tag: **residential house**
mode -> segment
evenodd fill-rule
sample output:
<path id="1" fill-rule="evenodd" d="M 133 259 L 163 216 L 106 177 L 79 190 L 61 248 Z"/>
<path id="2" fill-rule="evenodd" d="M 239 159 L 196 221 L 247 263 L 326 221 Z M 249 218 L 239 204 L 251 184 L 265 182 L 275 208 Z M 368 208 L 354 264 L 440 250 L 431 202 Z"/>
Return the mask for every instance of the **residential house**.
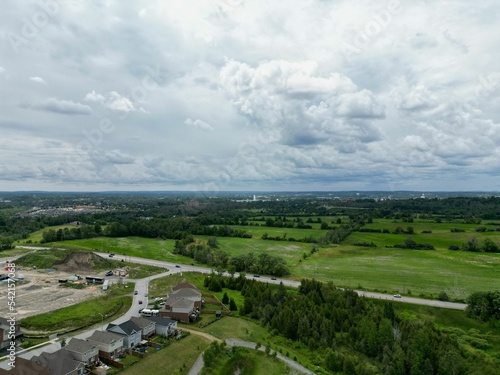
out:
<path id="1" fill-rule="evenodd" d="M 124 342 L 124 336 L 112 332 L 106 331 L 95 331 L 87 340 L 89 342 L 97 346 L 99 350 L 99 356 L 102 358 L 114 359 L 118 357 L 123 352 Z"/>
<path id="2" fill-rule="evenodd" d="M 148 339 L 156 333 L 156 323 L 153 321 L 148 320 L 142 317 L 132 317 L 130 320 L 138 326 L 142 331 L 142 339 Z"/>
<path id="3" fill-rule="evenodd" d="M 69 342 L 63 349 L 69 352 L 70 356 L 74 359 L 83 362 L 87 366 L 94 366 L 99 359 L 99 348 L 93 343 L 80 339 L 76 338 L 72 338 Z"/>
<path id="4" fill-rule="evenodd" d="M 196 320 L 201 309 L 202 301 L 201 294 L 194 285 L 187 283 L 180 283 L 172 288 L 172 291 L 169 293 L 165 304 L 160 311 L 160 315 L 164 317 L 168 317 L 183 322 L 190 322 Z"/>
<path id="5" fill-rule="evenodd" d="M 15 341 L 21 338 L 22 334 L 20 330 L 20 324 L 18 320 L 12 321 L 13 325 L 11 325 L 11 321 L 5 318 L 0 317 L 0 339 L 1 337 L 0 349 L 7 348 L 10 346 L 11 341 Z M 15 337 L 12 340 L 10 333 L 13 333 Z M 11 326 L 12 328 L 13 331 L 11 331 Z"/>
<path id="6" fill-rule="evenodd" d="M 176 321 L 172 319 L 158 316 L 152 316 L 150 317 L 146 317 L 145 319 L 155 322 L 155 326 L 156 334 L 159 336 L 167 337 L 175 334 L 175 332 L 177 329 L 177 321 Z"/>
<path id="7" fill-rule="evenodd" d="M 123 323 L 116 325 L 111 323 L 107 326 L 106 330 L 120 335 L 124 338 L 124 348 L 132 348 L 136 346 L 140 343 L 142 334 L 142 329 L 133 322 L 129 320 Z"/>
<path id="8" fill-rule="evenodd" d="M 53 353 L 42 352 L 39 356 L 34 356 L 29 360 L 19 357 L 16 358 L 16 366 L 10 370 L 6 370 L 0 369 L 0 375 L 81 375 L 85 374 L 85 364 L 72 358 L 69 352 L 64 349 L 61 349 Z"/>

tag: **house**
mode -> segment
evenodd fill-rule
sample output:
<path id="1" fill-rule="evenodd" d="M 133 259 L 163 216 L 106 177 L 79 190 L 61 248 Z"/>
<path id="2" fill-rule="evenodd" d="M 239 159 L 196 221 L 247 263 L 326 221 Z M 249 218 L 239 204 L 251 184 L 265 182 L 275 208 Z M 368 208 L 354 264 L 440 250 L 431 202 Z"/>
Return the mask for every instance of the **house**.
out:
<path id="1" fill-rule="evenodd" d="M 76 338 L 72 338 L 69 342 L 63 349 L 69 352 L 69 355 L 74 359 L 83 362 L 87 366 L 93 366 L 98 362 L 99 358 L 99 348 L 93 343 L 80 339 Z"/>
<path id="2" fill-rule="evenodd" d="M 166 303 L 160 311 L 160 316 L 167 317 L 178 320 L 182 322 L 190 322 L 196 320 L 201 309 L 202 301 L 201 294 L 194 285 L 187 283 L 180 283 L 172 288 L 172 290 L 168 295 Z"/>
<path id="3" fill-rule="evenodd" d="M 2 317 L 0 317 L 0 336 L 1 340 L 0 345 L 0 349 L 7 348 L 10 346 L 11 341 L 15 341 L 21 338 L 23 334 L 20 330 L 20 324 L 18 320 L 12 320 L 12 321 Z M 14 339 L 12 339 L 12 334 L 14 335 Z"/>
<path id="4" fill-rule="evenodd" d="M 31 367 L 31 369 L 41 371 L 36 374 L 65 375 L 81 375 L 85 373 L 85 363 L 78 361 L 71 357 L 70 352 L 64 349 L 61 349 L 53 353 L 48 353 L 44 352 L 38 356 L 34 356 L 29 360 Z M 28 374 L 31 372 L 24 372 L 22 368 L 19 368 L 20 374 Z"/>
<path id="5" fill-rule="evenodd" d="M 95 276 L 86 276 L 86 278 L 85 279 L 88 284 L 103 284 L 105 279 L 103 277 Z"/>
<path id="6" fill-rule="evenodd" d="M 123 323 L 116 325 L 111 323 L 107 325 L 106 331 L 112 332 L 122 336 L 124 339 L 124 348 L 132 348 L 136 346 L 140 343 L 142 334 L 142 329 L 133 322 L 129 320 Z"/>
<path id="7" fill-rule="evenodd" d="M 132 317 L 130 320 L 138 326 L 142 331 L 142 339 L 148 339 L 156 333 L 156 323 L 153 321 L 151 321 L 142 317 Z"/>
<path id="8" fill-rule="evenodd" d="M 96 331 L 86 340 L 89 342 L 97 346 L 99 350 L 99 357 L 103 358 L 114 359 L 123 352 L 124 342 L 124 336 L 111 332 L 107 331 Z"/>
<path id="9" fill-rule="evenodd" d="M 175 332 L 177 329 L 177 321 L 168 318 L 157 316 L 153 316 L 149 317 L 144 318 L 146 319 L 155 322 L 156 326 L 155 325 L 156 333 L 159 336 L 167 337 L 175 334 Z"/>

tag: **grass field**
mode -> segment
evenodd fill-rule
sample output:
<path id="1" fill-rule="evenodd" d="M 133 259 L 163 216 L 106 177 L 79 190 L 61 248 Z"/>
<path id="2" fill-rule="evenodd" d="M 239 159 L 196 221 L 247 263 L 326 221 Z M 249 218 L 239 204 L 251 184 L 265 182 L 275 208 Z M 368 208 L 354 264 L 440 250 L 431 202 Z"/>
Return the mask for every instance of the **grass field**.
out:
<path id="1" fill-rule="evenodd" d="M 260 351 L 244 348 L 236 348 L 233 350 L 228 348 L 218 356 L 209 368 L 204 368 L 201 375 L 231 375 L 235 374 L 246 375 L 263 375 L 276 374 L 283 375 L 292 374 L 291 369 L 278 359 L 272 357 Z"/>
<path id="2" fill-rule="evenodd" d="M 68 332 L 102 322 L 103 318 L 100 314 L 104 315 L 104 320 L 111 320 L 120 316 L 126 312 L 130 308 L 132 301 L 132 297 L 123 295 L 130 293 L 131 288 L 125 288 L 125 285 L 115 285 L 110 288 L 107 296 L 102 297 L 52 311 L 51 312 L 30 317 L 21 320 L 22 327 L 32 331 L 43 331 L 48 333 L 61 331 Z"/>
<path id="3" fill-rule="evenodd" d="M 296 278 L 307 277 L 332 282 L 336 285 L 391 293 L 410 294 L 414 296 L 424 295 L 436 297 L 439 292 L 444 291 L 453 299 L 464 299 L 473 291 L 497 290 L 500 273 L 500 254 L 474 253 L 444 250 L 415 250 L 376 248 L 369 248 L 349 246 L 338 246 L 323 249 L 309 257 L 293 269 L 292 273 Z"/>
<path id="4" fill-rule="evenodd" d="M 167 347 L 155 353 L 150 355 L 136 363 L 129 368 L 124 370 L 121 374 L 130 375 L 158 374 L 158 373 L 175 375 L 178 374 L 187 374 L 194 363 L 203 350 L 210 344 L 209 340 L 199 336 L 192 335 L 174 342 Z"/>
<path id="5" fill-rule="evenodd" d="M 262 235 L 266 232 L 269 236 L 276 237 L 284 237 L 286 234 L 286 238 L 294 238 L 297 240 L 307 237 L 312 236 L 313 238 L 317 238 L 326 235 L 327 230 L 315 229 L 286 228 L 269 227 L 258 226 L 229 226 L 234 229 L 242 230 L 252 235 L 252 239 L 261 239 Z"/>

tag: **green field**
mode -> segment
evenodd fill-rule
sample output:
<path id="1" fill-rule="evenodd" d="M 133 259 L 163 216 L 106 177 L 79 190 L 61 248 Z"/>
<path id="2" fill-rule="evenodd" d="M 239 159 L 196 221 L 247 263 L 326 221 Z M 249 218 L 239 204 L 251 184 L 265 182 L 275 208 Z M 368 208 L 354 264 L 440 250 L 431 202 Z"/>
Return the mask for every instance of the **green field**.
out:
<path id="1" fill-rule="evenodd" d="M 192 335 L 174 342 L 167 347 L 150 355 L 134 364 L 130 367 L 126 369 L 121 373 L 128 375 L 158 374 L 159 372 L 163 374 L 187 374 L 194 363 L 203 350 L 210 344 L 209 340 L 199 336 Z"/>
<path id="2" fill-rule="evenodd" d="M 245 348 L 226 348 L 219 356 L 209 368 L 204 368 L 201 375 L 231 375 L 235 374 L 246 375 L 263 375 L 276 374 L 283 375 L 292 374 L 291 369 L 278 359 L 259 351 Z"/>
<path id="3" fill-rule="evenodd" d="M 302 277 L 319 279 L 325 281 L 330 281 L 340 286 L 392 293 L 410 294 L 416 296 L 436 297 L 439 292 L 444 291 L 453 299 L 464 299 L 473 291 L 495 290 L 499 288 L 500 270 L 500 254 L 477 253 L 443 250 L 415 250 L 384 248 L 371 248 L 339 245 L 335 247 L 324 248 L 309 257 L 292 270 L 294 277 L 298 279 Z"/>
<path id="4" fill-rule="evenodd" d="M 107 321 L 112 320 L 124 314 L 130 307 L 133 299 L 125 294 L 130 294 L 131 289 L 126 285 L 114 285 L 109 290 L 106 296 L 87 301 L 74 305 L 55 310 L 47 313 L 25 318 L 21 320 L 21 326 L 26 329 L 32 331 L 44 332 L 48 334 L 55 332 L 68 332 L 100 323 L 104 320 Z"/>
<path id="5" fill-rule="evenodd" d="M 231 228 L 241 230 L 253 235 L 252 239 L 261 239 L 262 235 L 267 232 L 268 236 L 277 237 L 286 237 L 286 239 L 293 238 L 297 240 L 307 237 L 312 236 L 313 238 L 317 238 L 323 236 L 327 233 L 327 230 L 315 229 L 286 228 L 273 227 L 257 226 L 236 226 L 232 225 Z M 315 224 L 309 224 L 312 225 L 317 225 Z"/>

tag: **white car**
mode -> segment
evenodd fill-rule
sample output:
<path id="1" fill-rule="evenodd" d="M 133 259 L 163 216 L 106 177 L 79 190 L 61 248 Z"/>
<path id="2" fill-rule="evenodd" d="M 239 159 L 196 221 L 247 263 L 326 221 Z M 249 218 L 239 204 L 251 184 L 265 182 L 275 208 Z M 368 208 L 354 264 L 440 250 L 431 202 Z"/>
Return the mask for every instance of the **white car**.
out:
<path id="1" fill-rule="evenodd" d="M 402 298 L 400 294 L 396 294 L 395 293 L 394 298 Z"/>

